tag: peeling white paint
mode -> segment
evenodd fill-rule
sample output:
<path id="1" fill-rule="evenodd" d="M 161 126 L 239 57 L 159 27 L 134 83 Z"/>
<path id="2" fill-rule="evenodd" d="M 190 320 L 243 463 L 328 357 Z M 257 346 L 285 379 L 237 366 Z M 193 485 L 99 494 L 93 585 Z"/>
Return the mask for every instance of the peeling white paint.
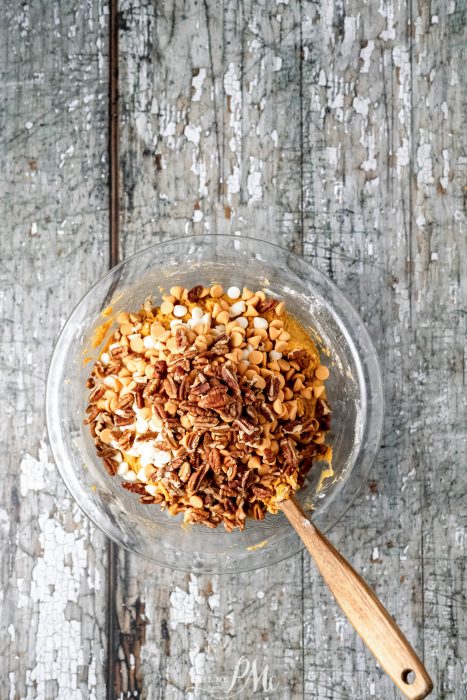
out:
<path id="1" fill-rule="evenodd" d="M 366 118 L 368 115 L 370 99 L 368 98 L 364 98 L 360 96 L 356 96 L 353 101 L 353 107 L 356 113 L 361 115 Z"/>
<path id="2" fill-rule="evenodd" d="M 369 132 L 367 135 L 368 144 L 368 158 L 360 164 L 360 168 L 366 172 L 373 171 L 377 170 L 377 162 L 375 156 L 375 138 L 373 132 Z"/>
<path id="3" fill-rule="evenodd" d="M 36 459 L 29 454 L 24 455 L 20 464 L 20 491 L 22 496 L 25 497 L 29 491 L 42 491 L 45 487 L 45 483 L 46 473 L 52 471 L 56 468 L 53 463 L 49 462 L 48 455 L 48 448 L 46 443 L 41 441 L 39 449 L 39 459 Z"/>
<path id="4" fill-rule="evenodd" d="M 385 17 L 387 21 L 387 25 L 386 29 L 381 32 L 379 36 L 383 41 L 387 41 L 394 40 L 396 36 L 394 25 L 395 18 L 394 15 L 394 8 L 391 2 L 385 3 L 383 0 L 380 5 L 378 11 L 381 16 Z"/>
<path id="5" fill-rule="evenodd" d="M 251 203 L 262 199 L 262 176 L 260 171 L 255 169 L 261 167 L 257 159 L 253 157 L 250 157 L 250 169 L 247 180 L 247 188 Z"/>
<path id="6" fill-rule="evenodd" d="M 366 46 L 361 49 L 360 53 L 360 57 L 363 63 L 359 73 L 365 74 L 368 73 L 370 68 L 371 58 L 374 48 L 374 40 L 369 40 Z"/>
<path id="7" fill-rule="evenodd" d="M 397 149 L 396 154 L 396 158 L 398 170 L 399 168 L 409 165 L 410 159 L 409 146 L 409 142 L 407 138 L 403 138 L 402 145 Z"/>
<path id="8" fill-rule="evenodd" d="M 443 165 L 442 176 L 440 179 L 440 183 L 444 190 L 447 190 L 449 185 L 449 168 L 450 170 L 449 161 L 449 153 L 448 149 L 442 149 Z"/>
<path id="9" fill-rule="evenodd" d="M 281 70 L 282 66 L 282 58 L 279 56 L 274 56 L 273 65 L 273 71 L 276 72 Z"/>
<path id="10" fill-rule="evenodd" d="M 191 97 L 191 102 L 198 102 L 201 100 L 203 83 L 206 77 L 206 69 L 200 67 L 198 74 L 192 78 L 192 86 L 194 91 Z"/>
<path id="11" fill-rule="evenodd" d="M 60 517 L 63 523 L 47 512 L 40 515 L 38 520 L 39 538 L 43 553 L 37 559 L 32 573 L 30 600 L 37 604 L 38 616 L 35 665 L 31 670 L 31 680 L 35 684 L 38 697 L 46 697 L 49 679 L 56 679 L 61 695 L 65 695 L 71 700 L 82 700 L 82 694 L 78 687 L 78 667 L 89 664 L 89 659 L 83 657 L 81 621 L 74 619 L 70 619 L 66 611 L 69 602 L 78 603 L 81 584 L 86 577 L 87 561 L 87 550 L 90 524 L 82 528 L 81 536 L 77 536 L 83 517 L 78 508 L 68 498 L 61 504 Z M 72 513 L 75 528 L 64 527 L 68 513 Z M 87 577 L 90 592 L 96 589 L 95 584 Z M 90 687 L 88 697 L 96 697 L 94 691 Z M 96 660 L 94 655 L 90 662 L 91 667 L 95 666 Z M 92 672 L 95 676 L 97 670 L 93 667 Z M 60 649 L 60 656 L 55 652 Z"/>
<path id="12" fill-rule="evenodd" d="M 171 629 L 175 630 L 179 624 L 189 624 L 195 621 L 197 607 L 204 599 L 200 596 L 198 586 L 198 581 L 195 575 L 191 574 L 188 586 L 188 593 L 177 586 L 170 596 L 170 601 L 169 620 Z"/>
<path id="13" fill-rule="evenodd" d="M 191 124 L 187 124 L 184 130 L 184 134 L 187 140 L 195 144 L 199 144 L 200 139 L 201 126 L 195 126 Z"/>
<path id="14" fill-rule="evenodd" d="M 427 143 L 422 143 L 417 150 L 417 162 L 418 168 L 417 177 L 417 181 L 420 186 L 434 183 L 432 168 L 431 150 L 432 150 L 431 144 Z"/>

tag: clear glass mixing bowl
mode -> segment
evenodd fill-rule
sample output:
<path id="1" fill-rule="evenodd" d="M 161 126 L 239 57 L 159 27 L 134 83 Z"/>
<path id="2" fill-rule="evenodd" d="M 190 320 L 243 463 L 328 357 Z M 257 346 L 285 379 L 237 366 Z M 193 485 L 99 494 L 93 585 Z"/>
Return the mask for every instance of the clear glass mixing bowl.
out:
<path id="1" fill-rule="evenodd" d="M 137 310 L 149 294 L 157 304 L 161 295 L 160 289 L 180 284 L 190 289 L 197 284 L 263 288 L 272 295 L 285 300 L 289 311 L 309 330 L 330 370 L 327 391 L 332 410 L 333 475 L 329 476 L 329 465 L 317 462 L 311 472 L 309 482 L 299 493 L 299 500 L 312 512 L 315 524 L 326 532 L 339 520 L 355 498 L 368 473 L 379 445 L 383 414 L 383 396 L 381 378 L 375 350 L 362 321 L 347 299 L 327 277 L 296 256 L 270 243 L 245 237 L 209 235 L 182 238 L 153 245 L 121 263 L 98 282 L 82 299 L 69 317 L 56 344 L 49 370 L 46 401 L 48 431 L 55 460 L 68 489 L 79 506 L 102 531 L 120 545 L 162 565 L 186 571 L 219 573 L 244 571 L 275 563 L 301 550 L 301 543 L 282 514 L 267 516 L 264 521 L 247 520 L 246 531 L 226 533 L 222 527 L 212 530 L 200 525 L 182 526 L 181 519 L 167 515 L 159 507 L 140 504 L 138 498 L 121 487 L 119 477 L 109 477 L 96 455 L 88 427 L 83 425 L 88 392 L 85 385 L 94 359 L 99 355 L 99 349 L 91 346 L 97 328 L 107 320 L 101 311 L 112 306 L 110 319 L 122 310 Z"/>

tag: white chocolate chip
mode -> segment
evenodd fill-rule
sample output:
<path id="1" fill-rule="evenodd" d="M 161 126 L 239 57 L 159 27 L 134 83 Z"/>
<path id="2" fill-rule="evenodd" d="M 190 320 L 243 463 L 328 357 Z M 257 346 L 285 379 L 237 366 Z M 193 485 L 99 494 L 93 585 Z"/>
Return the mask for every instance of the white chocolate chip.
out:
<path id="1" fill-rule="evenodd" d="M 211 325 L 211 314 L 209 313 L 207 313 L 203 315 L 199 322 L 200 325 Z"/>
<path id="2" fill-rule="evenodd" d="M 241 301 L 234 303 L 230 308 L 230 314 L 233 318 L 245 312 L 246 308 L 245 302 L 242 299 Z"/>
<path id="3" fill-rule="evenodd" d="M 171 457 L 170 453 L 160 450 L 155 454 L 153 462 L 155 466 L 160 467 L 164 466 L 166 464 L 171 461 Z"/>
<path id="4" fill-rule="evenodd" d="M 249 352 L 251 352 L 252 351 L 247 348 L 244 348 L 242 351 L 242 359 L 244 360 L 248 360 Z M 247 346 L 250 347 L 252 346 Z"/>
<path id="5" fill-rule="evenodd" d="M 151 335 L 149 335 L 144 337 L 143 341 L 145 348 L 149 349 L 154 348 L 155 344 L 155 342 Z"/>
<path id="6" fill-rule="evenodd" d="M 136 432 L 140 434 L 143 434 L 147 432 L 148 428 L 148 421 L 138 417 L 137 421 L 136 422 Z"/>
<path id="7" fill-rule="evenodd" d="M 240 297 L 241 293 L 240 289 L 238 287 L 232 286 L 227 291 L 227 295 L 232 299 L 237 299 Z"/>
<path id="8" fill-rule="evenodd" d="M 191 312 L 192 319 L 198 321 L 203 318 L 203 310 L 199 307 L 194 307 Z"/>
<path id="9" fill-rule="evenodd" d="M 156 496 L 157 492 L 157 488 L 155 485 L 151 484 L 147 485 L 145 487 L 146 492 L 153 496 Z"/>
<path id="10" fill-rule="evenodd" d="M 226 329 L 226 326 L 223 324 L 218 324 L 220 325 L 216 325 L 214 330 L 218 331 L 220 333 L 224 333 Z"/>
<path id="11" fill-rule="evenodd" d="M 106 366 L 109 364 L 110 358 L 109 354 L 105 352 L 101 355 L 100 359 L 101 363 L 105 366 Z"/>
<path id="12" fill-rule="evenodd" d="M 254 328 L 259 329 L 267 329 L 269 325 L 267 320 L 265 318 L 259 317 L 255 317 L 254 316 L 253 321 Z"/>
<path id="13" fill-rule="evenodd" d="M 132 482 L 136 482 L 137 478 L 137 477 L 134 471 L 130 470 L 124 475 L 124 479 L 127 481 Z"/>
<path id="14" fill-rule="evenodd" d="M 124 461 L 122 461 L 119 465 L 117 472 L 120 476 L 124 477 L 128 474 L 129 467 L 128 463 Z"/>
<path id="15" fill-rule="evenodd" d="M 245 317 L 239 317 L 241 318 L 237 318 L 236 323 L 239 326 L 244 329 L 246 329 L 248 326 L 248 319 Z"/>
<path id="16" fill-rule="evenodd" d="M 144 468 L 142 468 L 138 471 L 137 475 L 137 479 L 140 481 L 144 482 L 146 481 L 146 477 Z"/>
<path id="17" fill-rule="evenodd" d="M 276 361 L 281 359 L 282 357 L 282 353 L 273 350 L 269 352 L 269 359 L 272 361 Z"/>
<path id="18" fill-rule="evenodd" d="M 178 326 L 183 325 L 181 320 L 177 319 L 173 319 L 175 320 L 170 321 L 170 326 L 171 330 L 172 330 Z"/>
<path id="19" fill-rule="evenodd" d="M 123 459 L 122 455 L 120 451 L 117 451 L 113 457 L 114 461 L 115 461 L 120 464 L 121 462 L 122 464 Z"/>
<path id="20" fill-rule="evenodd" d="M 177 317 L 177 318 L 181 318 L 186 315 L 187 311 L 187 308 L 183 305 L 176 305 L 173 310 L 173 315 Z"/>

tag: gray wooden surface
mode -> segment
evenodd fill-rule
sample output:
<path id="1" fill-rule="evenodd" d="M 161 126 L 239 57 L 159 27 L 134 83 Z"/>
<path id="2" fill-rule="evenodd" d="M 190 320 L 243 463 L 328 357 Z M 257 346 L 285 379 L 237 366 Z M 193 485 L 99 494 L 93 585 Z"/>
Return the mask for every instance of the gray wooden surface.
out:
<path id="1" fill-rule="evenodd" d="M 368 485 L 330 537 L 377 591 L 424 659 L 435 683 L 434 699 L 467 698 L 465 373 L 466 265 L 465 213 L 467 164 L 465 124 L 466 4 L 457 0 L 425 2 L 266 2 L 157 2 L 121 0 L 120 34 L 122 221 L 123 257 L 158 239 L 187 233 L 236 232 L 270 239 L 305 256 L 344 288 L 367 323 L 379 353 L 385 382 L 386 412 L 384 439 Z M 63 0 L 49 3 L 6 1 L 1 4 L 0 41 L 2 157 L 0 162 L 2 322 L 0 369 L 3 383 L 4 456 L 0 495 L 1 577 L 0 698 L 101 698 L 105 696 L 106 625 L 105 540 L 72 505 L 50 456 L 44 424 L 43 400 L 47 362 L 57 333 L 74 303 L 106 269 L 108 248 L 107 67 L 108 8 L 105 3 Z M 399 697 L 342 617 L 306 555 L 299 555 L 273 568 L 229 577 L 194 576 L 163 570 L 121 551 L 119 561 L 116 609 L 124 646 L 134 652 L 128 665 L 121 646 L 114 660 L 122 696 L 134 681 L 140 698 L 211 698 L 209 687 L 230 676 L 243 655 L 276 678 L 277 690 L 266 693 L 249 681 L 240 697 L 333 700 Z"/>

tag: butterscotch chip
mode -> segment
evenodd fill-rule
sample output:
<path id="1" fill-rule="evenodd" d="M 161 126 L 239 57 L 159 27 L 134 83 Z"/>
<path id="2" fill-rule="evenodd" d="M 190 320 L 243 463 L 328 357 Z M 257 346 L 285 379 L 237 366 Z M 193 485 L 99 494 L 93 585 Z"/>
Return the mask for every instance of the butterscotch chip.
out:
<path id="1" fill-rule="evenodd" d="M 190 497 L 189 502 L 192 507 L 199 509 L 203 508 L 204 503 L 202 498 L 198 495 L 194 495 Z"/>
<path id="2" fill-rule="evenodd" d="M 120 325 L 120 333 L 123 335 L 130 335 L 134 333 L 133 325 L 128 323 L 124 323 Z"/>
<path id="3" fill-rule="evenodd" d="M 257 350 L 254 350 L 249 353 L 248 358 L 249 362 L 254 365 L 260 365 L 263 361 L 263 357 L 264 357 L 263 353 Z"/>
<path id="4" fill-rule="evenodd" d="M 323 365 L 321 365 L 316 368 L 315 373 L 315 377 L 320 380 L 323 381 L 327 380 L 329 377 L 329 371 L 327 367 Z"/>
<path id="5" fill-rule="evenodd" d="M 246 317 L 255 317 L 259 315 L 255 308 L 251 304 L 251 300 L 249 300 L 245 314 Z"/>
<path id="6" fill-rule="evenodd" d="M 183 292 L 185 291 L 183 287 L 179 286 L 175 286 L 170 289 L 170 294 L 178 300 L 182 299 Z"/>
<path id="7" fill-rule="evenodd" d="M 130 320 L 130 317 L 128 312 L 121 312 L 117 315 L 116 320 L 116 322 L 121 325 L 122 324 L 128 324 Z"/>
<path id="8" fill-rule="evenodd" d="M 253 378 L 254 386 L 259 389 L 262 390 L 266 387 L 266 382 L 264 378 L 260 375 L 255 373 L 255 375 Z"/>
<path id="9" fill-rule="evenodd" d="M 275 313 L 279 316 L 281 316 L 283 313 L 285 309 L 285 306 L 283 302 L 279 302 L 275 308 Z"/>
<path id="10" fill-rule="evenodd" d="M 218 298 L 222 296 L 223 292 L 224 291 L 222 286 L 217 284 L 218 285 L 213 285 L 210 290 L 210 293 L 213 298 Z"/>
<path id="11" fill-rule="evenodd" d="M 317 386 L 313 387 L 313 393 L 315 398 L 319 398 L 323 393 L 325 388 L 324 386 Z"/>
<path id="12" fill-rule="evenodd" d="M 163 325 L 158 322 L 155 322 L 151 325 L 150 330 L 151 335 L 155 340 L 159 339 L 162 335 L 166 333 L 166 330 Z"/>
<path id="13" fill-rule="evenodd" d="M 250 458 L 248 462 L 248 468 L 251 469 L 258 469 L 261 465 L 261 461 L 259 457 L 255 455 Z"/>
<path id="14" fill-rule="evenodd" d="M 216 320 L 218 324 L 225 325 L 229 322 L 230 318 L 230 316 L 229 312 L 224 310 L 220 312 L 217 316 Z"/>
<path id="15" fill-rule="evenodd" d="M 301 396 L 306 399 L 308 400 L 311 399 L 312 395 L 312 390 L 310 387 L 306 387 L 300 391 Z"/>
<path id="16" fill-rule="evenodd" d="M 276 413 L 280 415 L 281 414 L 283 409 L 283 405 L 281 401 L 278 399 L 276 399 L 273 404 L 273 408 Z"/>
<path id="17" fill-rule="evenodd" d="M 145 349 L 143 339 L 139 336 L 137 336 L 130 341 L 130 346 L 133 351 L 137 353 L 145 352 L 144 351 Z"/>
<path id="18" fill-rule="evenodd" d="M 233 332 L 230 336 L 230 341 L 231 345 L 235 348 L 239 347 L 243 342 L 243 335 L 237 332 Z"/>
<path id="19" fill-rule="evenodd" d="M 288 342 L 281 340 L 283 341 L 280 340 L 275 343 L 274 350 L 277 352 L 283 353 L 287 350 L 288 346 Z"/>
<path id="20" fill-rule="evenodd" d="M 113 439 L 113 437 L 110 429 L 106 429 L 102 430 L 99 435 L 100 439 L 106 444 L 109 444 Z"/>
<path id="21" fill-rule="evenodd" d="M 164 408 L 170 415 L 174 416 L 177 412 L 178 406 L 175 402 L 171 401 L 169 401 L 165 403 Z"/>
<path id="22" fill-rule="evenodd" d="M 273 341 L 277 339 L 281 333 L 281 329 L 279 329 L 274 327 L 270 327 L 269 330 L 269 336 Z"/>
<path id="23" fill-rule="evenodd" d="M 167 315 L 172 313 L 174 309 L 174 305 L 173 303 L 168 301 L 165 301 L 161 304 L 160 309 L 162 314 Z"/>
<path id="24" fill-rule="evenodd" d="M 171 338 L 170 336 L 166 342 L 166 346 L 171 352 L 175 352 L 178 348 L 177 342 L 176 338 L 172 336 Z"/>
<path id="25" fill-rule="evenodd" d="M 246 301 L 254 297 L 254 292 L 253 292 L 249 289 L 245 287 L 243 289 L 242 295 L 242 299 Z"/>
<path id="26" fill-rule="evenodd" d="M 257 349 L 261 340 L 262 340 L 260 336 L 253 336 L 248 339 L 248 343 L 254 348 L 252 349 Z"/>
<path id="27" fill-rule="evenodd" d="M 302 379 L 297 376 L 297 378 L 296 378 L 293 386 L 293 390 L 294 392 L 298 392 L 304 389 L 304 385 Z"/>

